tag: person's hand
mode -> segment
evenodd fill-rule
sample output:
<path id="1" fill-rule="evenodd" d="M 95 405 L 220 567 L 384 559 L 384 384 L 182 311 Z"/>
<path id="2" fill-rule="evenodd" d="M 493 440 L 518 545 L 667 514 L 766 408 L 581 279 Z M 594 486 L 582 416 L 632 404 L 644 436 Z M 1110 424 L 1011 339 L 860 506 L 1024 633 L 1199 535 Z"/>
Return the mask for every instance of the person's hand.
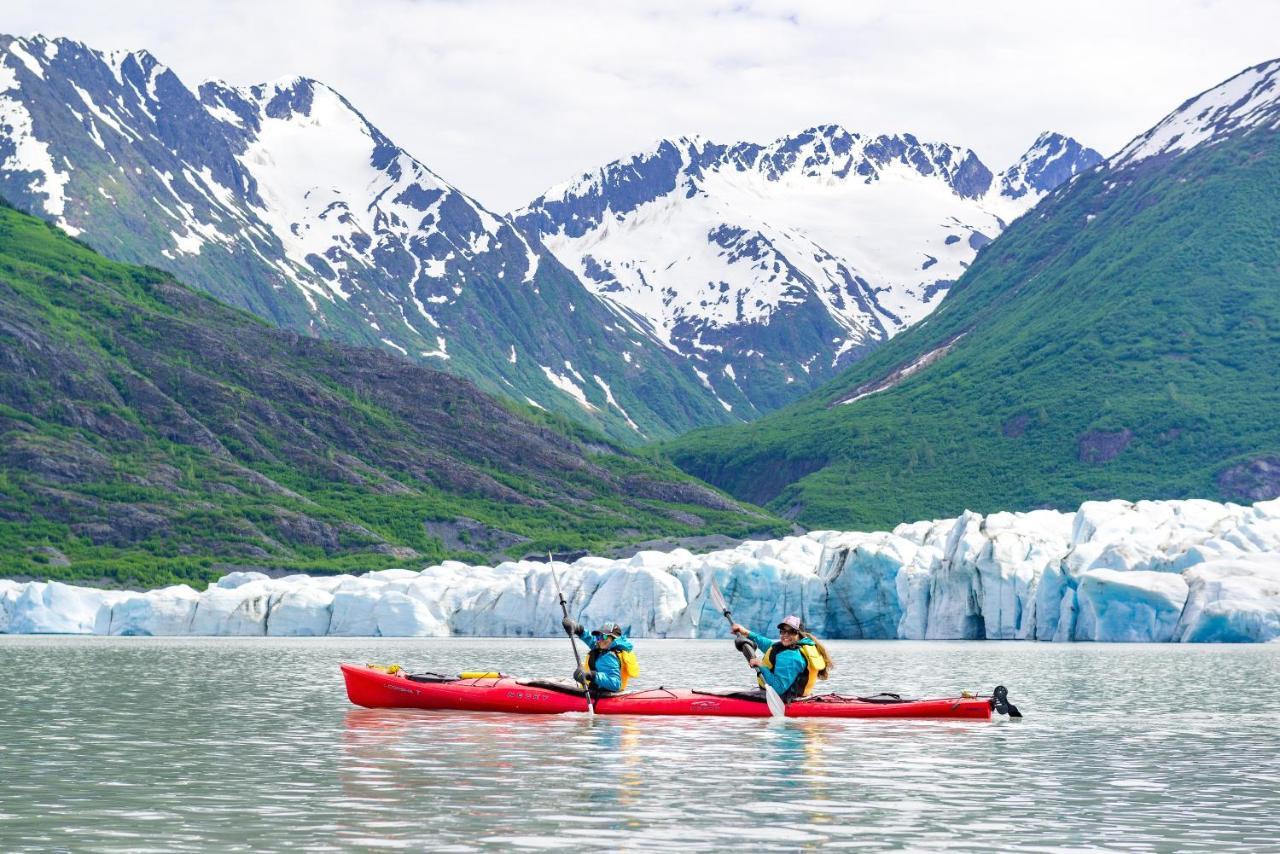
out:
<path id="1" fill-rule="evenodd" d="M 758 657 L 749 660 L 749 665 L 754 668 L 760 667 L 762 663 L 762 659 Z"/>
<path id="2" fill-rule="evenodd" d="M 582 633 L 582 626 L 567 616 L 562 619 L 562 626 L 566 632 L 572 635 L 577 635 Z"/>
<path id="3" fill-rule="evenodd" d="M 734 623 L 731 627 L 731 632 L 735 634 L 746 635 L 750 633 L 748 629 L 740 624 Z"/>

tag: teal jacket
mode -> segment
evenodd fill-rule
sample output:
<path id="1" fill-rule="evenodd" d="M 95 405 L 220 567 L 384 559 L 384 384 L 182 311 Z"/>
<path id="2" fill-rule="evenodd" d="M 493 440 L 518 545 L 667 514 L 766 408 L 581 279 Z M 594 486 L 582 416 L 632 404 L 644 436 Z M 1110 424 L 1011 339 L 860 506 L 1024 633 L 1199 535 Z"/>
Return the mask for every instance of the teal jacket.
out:
<path id="1" fill-rule="evenodd" d="M 796 682 L 807 676 L 808 664 L 804 654 L 795 648 L 782 650 L 775 654 L 772 669 L 762 664 L 760 668 L 760 675 L 783 699 L 788 701 L 800 695 L 804 687 L 804 681 Z M 778 642 L 765 636 L 752 632 L 748 637 L 758 648 L 758 656 L 762 658 L 771 646 Z M 800 644 L 814 645 L 813 639 L 801 638 Z"/>
<path id="2" fill-rule="evenodd" d="M 630 640 L 624 636 L 615 639 L 609 647 L 602 652 L 584 631 L 576 636 L 590 649 L 589 661 L 594 658 L 590 665 L 592 673 L 591 685 L 594 689 L 607 692 L 616 692 L 622 690 L 621 663 L 615 652 L 620 651 L 632 651 L 633 646 Z"/>

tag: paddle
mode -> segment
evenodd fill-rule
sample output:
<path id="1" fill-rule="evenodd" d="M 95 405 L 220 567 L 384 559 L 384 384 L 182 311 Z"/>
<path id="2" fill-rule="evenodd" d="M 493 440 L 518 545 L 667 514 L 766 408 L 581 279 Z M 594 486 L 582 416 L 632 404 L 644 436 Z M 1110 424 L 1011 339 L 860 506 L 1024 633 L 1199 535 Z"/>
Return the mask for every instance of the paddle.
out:
<path id="1" fill-rule="evenodd" d="M 554 562 L 549 551 L 548 558 L 551 572 L 558 596 L 564 618 L 568 619 L 569 614 L 565 598 L 554 569 Z M 577 672 L 582 671 L 582 659 L 576 641 L 566 627 L 566 633 L 569 637 L 575 658 Z M 585 690 L 589 714 L 594 714 L 594 705 L 588 684 L 580 682 Z"/>
<path id="2" fill-rule="evenodd" d="M 766 703 L 772 716 L 780 718 L 785 716 L 785 704 L 775 689 L 761 677 L 765 690 Z M 710 594 L 714 604 L 732 625 L 734 621 L 723 597 L 713 579 L 710 579 Z M 751 660 L 755 646 L 748 638 L 737 638 L 734 645 L 742 652 L 747 660 Z M 758 665 L 752 668 L 759 674 L 761 670 Z"/>

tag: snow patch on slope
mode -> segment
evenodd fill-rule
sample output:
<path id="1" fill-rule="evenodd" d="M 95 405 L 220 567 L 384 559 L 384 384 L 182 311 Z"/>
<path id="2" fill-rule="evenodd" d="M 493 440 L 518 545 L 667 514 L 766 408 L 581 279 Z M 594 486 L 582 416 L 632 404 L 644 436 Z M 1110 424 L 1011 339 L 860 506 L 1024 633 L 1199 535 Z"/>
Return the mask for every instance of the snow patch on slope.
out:
<path id="1" fill-rule="evenodd" d="M 1244 71 L 1221 84 L 1187 101 L 1149 131 L 1134 139 L 1109 162 L 1112 167 L 1128 166 L 1157 155 L 1182 153 L 1203 144 L 1213 144 L 1232 132 L 1260 126 L 1270 122 L 1275 127 L 1280 114 L 1280 60 L 1272 60 Z"/>
<path id="2" fill-rule="evenodd" d="M 574 382 L 570 376 L 558 373 L 548 366 L 539 365 L 547 379 L 560 390 L 571 396 L 585 409 L 589 411 L 598 411 L 596 407 L 588 400 L 582 388 Z M 582 377 L 578 376 L 580 382 Z"/>
<path id="3" fill-rule="evenodd" d="M 69 173 L 56 169 L 47 144 L 36 137 L 30 113 L 18 97 L 8 94 L 20 89 L 20 83 L 13 69 L 0 60 L 0 126 L 14 149 L 0 164 L 0 170 L 34 173 L 29 185 L 30 190 L 45 197 L 43 206 L 46 213 L 58 220 L 60 226 L 73 236 L 80 231 L 69 225 L 63 218 L 66 206 L 65 188 L 70 178 Z M 28 54 L 22 53 L 23 61 L 33 63 Z M 14 41 L 10 48 L 10 55 L 18 42 Z"/>

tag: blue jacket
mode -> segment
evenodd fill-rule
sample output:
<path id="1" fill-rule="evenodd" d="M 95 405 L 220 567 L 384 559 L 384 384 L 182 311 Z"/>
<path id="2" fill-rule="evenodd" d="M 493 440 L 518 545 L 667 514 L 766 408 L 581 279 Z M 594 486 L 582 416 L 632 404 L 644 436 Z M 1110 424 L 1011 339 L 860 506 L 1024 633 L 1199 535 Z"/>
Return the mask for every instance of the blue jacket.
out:
<path id="1" fill-rule="evenodd" d="M 785 695 L 799 676 L 807 670 L 808 665 L 805 655 L 795 648 L 782 650 L 775 655 L 772 670 L 763 664 L 760 668 L 760 675 L 780 696 Z M 776 641 L 762 635 L 752 632 L 748 636 L 758 649 L 757 656 L 761 658 Z M 813 643 L 809 639 L 805 638 L 800 643 Z"/>
<path id="2" fill-rule="evenodd" d="M 631 641 L 624 636 L 615 639 L 606 650 L 595 656 L 595 661 L 592 667 L 592 687 L 600 691 L 615 692 L 622 690 L 621 663 L 614 651 L 631 651 L 633 647 Z M 593 652 L 598 650 L 597 645 L 584 632 L 578 634 L 578 638 Z"/>

